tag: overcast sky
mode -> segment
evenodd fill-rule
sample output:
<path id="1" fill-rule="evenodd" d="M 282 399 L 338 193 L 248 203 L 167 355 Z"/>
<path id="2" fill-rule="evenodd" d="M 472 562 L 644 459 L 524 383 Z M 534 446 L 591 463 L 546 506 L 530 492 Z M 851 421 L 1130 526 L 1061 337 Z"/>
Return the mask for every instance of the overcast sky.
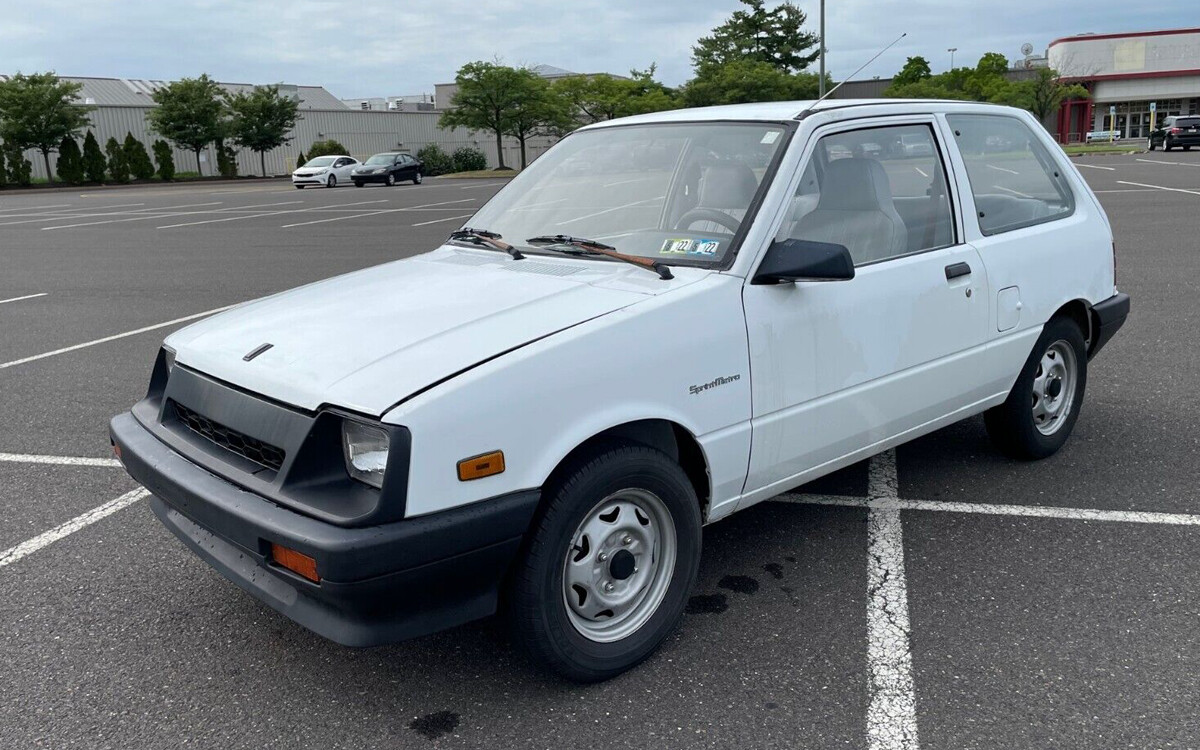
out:
<path id="1" fill-rule="evenodd" d="M 661 80 L 675 86 L 690 77 L 690 46 L 740 5 L 734 0 L 391 0 L 0 0 L 0 73 L 54 71 L 62 75 L 162 79 L 209 74 L 224 82 L 321 84 L 341 98 L 432 92 L 434 83 L 451 81 L 461 63 L 499 56 L 510 65 L 546 63 L 579 72 L 625 72 L 657 62 Z M 891 76 L 909 55 L 926 55 L 936 71 L 949 67 L 948 47 L 957 47 L 956 64 L 973 63 L 986 50 L 1017 58 L 1022 44 L 1029 41 L 1040 55 L 1051 40 L 1076 33 L 1145 30 L 1195 25 L 1200 8 L 1195 0 L 1126 1 L 1100 0 L 828 0 L 829 65 L 834 77 L 847 75 L 904 30 L 909 36 L 859 77 Z M 817 29 L 818 0 L 795 2 L 809 14 L 810 27 Z"/>

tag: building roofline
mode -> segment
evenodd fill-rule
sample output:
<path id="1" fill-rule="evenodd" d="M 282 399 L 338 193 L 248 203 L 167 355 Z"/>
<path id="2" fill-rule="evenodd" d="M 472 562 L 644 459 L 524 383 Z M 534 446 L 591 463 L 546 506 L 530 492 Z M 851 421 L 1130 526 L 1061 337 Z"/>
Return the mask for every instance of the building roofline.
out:
<path id="1" fill-rule="evenodd" d="M 1147 37 L 1188 34 L 1200 34 L 1200 28 L 1196 27 L 1182 28 L 1150 31 L 1075 35 L 1056 39 L 1050 42 L 1047 49 L 1063 43 L 1084 41 Z"/>

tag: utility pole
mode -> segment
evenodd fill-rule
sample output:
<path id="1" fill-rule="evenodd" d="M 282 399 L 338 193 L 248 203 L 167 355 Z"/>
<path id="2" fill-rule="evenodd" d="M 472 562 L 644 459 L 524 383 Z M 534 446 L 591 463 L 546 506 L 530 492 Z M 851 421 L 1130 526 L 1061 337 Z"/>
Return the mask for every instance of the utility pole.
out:
<path id="1" fill-rule="evenodd" d="M 826 55 L 825 32 L 825 0 L 820 0 L 820 66 L 819 89 L 819 97 L 825 97 L 826 79 Z"/>
<path id="2" fill-rule="evenodd" d="M 954 68 L 954 55 L 958 50 L 958 48 L 948 48 L 947 50 L 950 54 L 950 67 L 952 71 Z"/>

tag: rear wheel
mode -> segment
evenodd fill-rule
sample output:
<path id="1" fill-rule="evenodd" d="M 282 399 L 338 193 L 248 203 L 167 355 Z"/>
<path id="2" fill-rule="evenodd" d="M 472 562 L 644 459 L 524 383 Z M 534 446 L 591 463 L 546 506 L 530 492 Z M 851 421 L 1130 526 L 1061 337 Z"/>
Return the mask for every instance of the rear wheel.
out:
<path id="1" fill-rule="evenodd" d="M 695 491 L 681 467 L 661 452 L 644 446 L 613 444 L 572 462 L 548 488 L 544 509 L 532 527 L 528 548 L 515 570 L 508 610 L 515 638 L 543 665 L 574 681 L 590 682 L 604 680 L 624 672 L 648 657 L 678 624 L 697 573 L 701 547 L 701 515 Z"/>
<path id="2" fill-rule="evenodd" d="M 1054 318 L 1044 329 L 1006 401 L 985 413 L 985 422 L 989 435 L 1000 450 L 1012 457 L 1031 460 L 1045 458 L 1057 452 L 1067 440 L 1077 419 L 1084 397 L 1087 372 L 1087 354 L 1084 336 L 1075 322 L 1066 318 Z"/>
<path id="3" fill-rule="evenodd" d="M 422 174 L 419 171 L 415 173 L 413 180 L 413 184 L 418 185 L 422 184 L 423 178 Z"/>
<path id="4" fill-rule="evenodd" d="M 1173 148 L 1169 140 L 1164 140 L 1163 146 L 1163 150 L 1167 152 L 1171 151 Z"/>
<path id="5" fill-rule="evenodd" d="M 1182 147 L 1184 151 L 1190 151 L 1192 147 L 1190 145 L 1186 145 Z"/>

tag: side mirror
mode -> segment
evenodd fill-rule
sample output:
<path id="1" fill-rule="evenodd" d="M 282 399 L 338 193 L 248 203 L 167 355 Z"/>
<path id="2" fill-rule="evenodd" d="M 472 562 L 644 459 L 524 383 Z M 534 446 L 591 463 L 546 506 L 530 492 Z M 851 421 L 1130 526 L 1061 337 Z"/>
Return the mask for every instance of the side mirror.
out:
<path id="1" fill-rule="evenodd" d="M 854 279 L 855 273 L 854 263 L 848 249 L 844 245 L 789 238 L 772 242 L 751 283 L 755 285 L 777 284 L 801 281 L 841 281 Z"/>

